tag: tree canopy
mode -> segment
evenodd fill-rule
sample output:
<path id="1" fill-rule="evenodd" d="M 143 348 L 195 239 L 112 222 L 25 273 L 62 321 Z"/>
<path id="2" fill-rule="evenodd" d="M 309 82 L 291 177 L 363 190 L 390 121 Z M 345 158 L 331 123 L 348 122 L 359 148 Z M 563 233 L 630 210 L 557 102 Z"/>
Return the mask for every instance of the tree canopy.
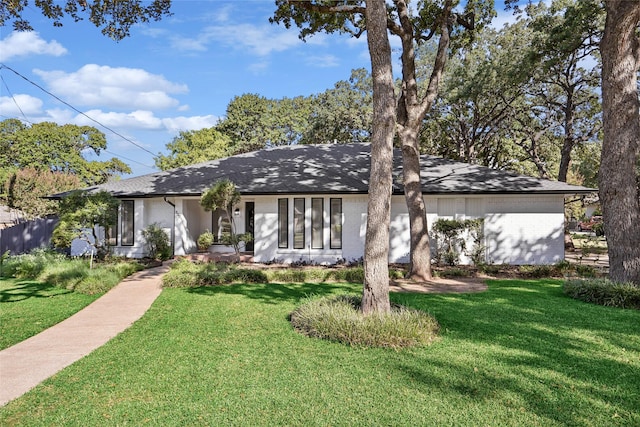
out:
<path id="1" fill-rule="evenodd" d="M 72 174 L 77 176 L 83 184 L 88 186 L 106 182 L 111 176 L 131 172 L 130 167 L 115 157 L 105 161 L 88 160 L 84 157 L 89 153 L 99 155 L 107 146 L 105 135 L 93 127 L 68 124 L 60 125 L 50 122 L 37 123 L 28 126 L 16 119 L 8 119 L 0 122 L 0 170 L 31 168 L 41 171 L 46 170 Z"/>
<path id="2" fill-rule="evenodd" d="M 29 31 L 35 29 L 25 16 L 25 9 L 36 9 L 45 17 L 51 20 L 54 26 L 62 26 L 64 18 L 70 18 L 77 22 L 86 18 L 93 24 L 100 29 L 103 34 L 115 40 L 121 40 L 129 35 L 131 26 L 139 22 L 157 21 L 170 14 L 171 0 L 129 0 L 125 1 L 115 0 L 65 0 L 61 2 L 52 0 L 36 0 L 32 2 L 28 0 L 16 0 L 0 2 L 0 26 L 11 24 L 16 31 Z"/>

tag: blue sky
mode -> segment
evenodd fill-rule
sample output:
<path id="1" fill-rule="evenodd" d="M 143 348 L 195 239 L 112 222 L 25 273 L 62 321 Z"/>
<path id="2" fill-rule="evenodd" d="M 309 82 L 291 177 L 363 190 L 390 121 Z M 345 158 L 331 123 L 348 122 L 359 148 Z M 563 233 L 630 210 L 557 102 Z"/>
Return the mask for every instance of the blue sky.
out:
<path id="1" fill-rule="evenodd" d="M 134 176 L 154 172 L 153 153 L 166 153 L 166 145 L 180 131 L 213 126 L 224 114 L 230 99 L 245 93 L 256 93 L 269 98 L 280 98 L 319 93 L 348 78 L 352 69 L 370 66 L 365 36 L 357 39 L 337 35 L 316 35 L 305 43 L 299 40 L 297 29 L 270 24 L 268 20 L 275 9 L 274 0 L 220 0 L 198 1 L 174 0 L 172 8 L 173 16 L 160 21 L 134 26 L 130 37 L 117 43 L 102 35 L 97 28 L 85 21 L 79 23 L 67 22 L 59 29 L 32 9 L 26 16 L 35 28 L 34 32 L 14 33 L 9 26 L 0 28 L 0 62 L 14 70 L 85 114 L 80 114 L 6 68 L 0 71 L 0 119 L 17 118 L 31 122 L 51 121 L 95 126 L 107 135 L 108 149 L 99 159 L 118 157 L 131 166 Z M 495 25 L 499 26 L 511 16 L 501 11 Z M 90 120 L 87 116 L 106 126 L 109 130 Z"/>

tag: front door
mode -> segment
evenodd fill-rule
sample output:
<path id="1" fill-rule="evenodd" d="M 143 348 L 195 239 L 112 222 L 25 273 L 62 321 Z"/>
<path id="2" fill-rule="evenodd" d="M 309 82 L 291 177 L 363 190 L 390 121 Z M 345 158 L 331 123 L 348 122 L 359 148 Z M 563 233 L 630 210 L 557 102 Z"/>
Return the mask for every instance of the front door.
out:
<path id="1" fill-rule="evenodd" d="M 254 202 L 245 202 L 245 232 L 250 234 L 254 238 Z M 254 252 L 254 243 L 253 239 L 251 241 L 246 243 L 246 252 Z"/>

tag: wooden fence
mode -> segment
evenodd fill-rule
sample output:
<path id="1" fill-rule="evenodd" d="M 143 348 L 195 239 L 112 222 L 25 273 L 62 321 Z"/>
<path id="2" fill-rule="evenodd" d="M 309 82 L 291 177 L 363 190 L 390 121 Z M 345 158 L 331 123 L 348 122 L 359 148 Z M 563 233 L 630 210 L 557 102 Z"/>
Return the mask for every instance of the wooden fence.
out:
<path id="1" fill-rule="evenodd" d="M 58 221 L 56 217 L 48 217 L 20 223 L 11 227 L 0 230 L 0 255 L 8 251 L 13 255 L 27 253 L 36 248 L 49 247 L 53 230 Z"/>

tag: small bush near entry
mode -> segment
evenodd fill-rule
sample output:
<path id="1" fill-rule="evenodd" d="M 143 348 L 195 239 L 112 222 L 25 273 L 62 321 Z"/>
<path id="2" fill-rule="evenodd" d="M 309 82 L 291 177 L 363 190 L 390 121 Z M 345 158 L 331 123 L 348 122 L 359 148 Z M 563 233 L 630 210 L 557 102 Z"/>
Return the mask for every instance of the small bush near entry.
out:
<path id="1" fill-rule="evenodd" d="M 568 280 L 563 286 L 563 292 L 572 298 L 591 303 L 607 306 L 622 308 L 631 308 L 640 310 L 640 287 L 630 283 L 617 283 L 604 278 L 600 279 L 580 279 Z"/>
<path id="2" fill-rule="evenodd" d="M 145 244 L 148 252 L 147 254 L 151 259 L 168 260 L 171 256 L 171 245 L 169 237 L 158 223 L 153 223 L 148 226 L 142 231 L 142 235 L 145 240 Z"/>
<path id="3" fill-rule="evenodd" d="M 299 332 L 311 337 L 320 338 L 355 346 L 392 348 L 396 349 L 417 346 L 426 346 L 433 342 L 437 337 L 439 325 L 435 318 L 427 313 L 397 305 L 393 306 L 391 313 L 378 315 L 374 314 L 364 316 L 360 311 L 361 298 L 353 295 L 341 295 L 332 297 L 318 298 L 311 298 L 306 301 L 291 314 L 291 325 Z"/>

